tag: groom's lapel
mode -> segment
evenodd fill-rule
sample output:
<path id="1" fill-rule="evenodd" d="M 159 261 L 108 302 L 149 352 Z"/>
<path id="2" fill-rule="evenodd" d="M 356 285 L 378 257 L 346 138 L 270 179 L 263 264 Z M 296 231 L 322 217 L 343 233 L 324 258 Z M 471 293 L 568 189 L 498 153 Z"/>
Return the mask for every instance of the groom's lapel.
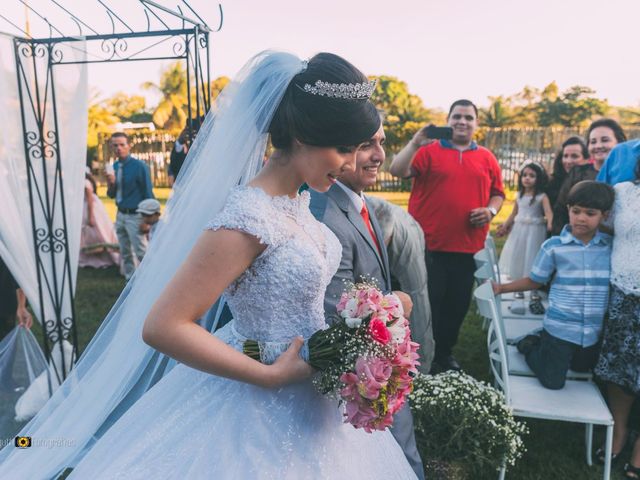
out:
<path id="1" fill-rule="evenodd" d="M 354 226 L 364 240 L 369 246 L 375 255 L 384 274 L 388 277 L 388 273 L 383 260 L 360 214 L 347 194 L 343 191 L 341 187 L 337 185 L 333 185 L 327 193 L 335 201 L 338 206 L 345 214 L 350 223 Z M 385 245 L 378 231 L 374 227 L 374 231 L 382 248 Z M 373 215 L 372 210 L 369 208 L 370 216 Z"/>
<path id="2" fill-rule="evenodd" d="M 376 248 L 374 249 L 377 254 L 381 252 L 382 258 L 378 257 L 387 282 L 387 289 L 391 291 L 390 271 L 388 255 L 383 233 L 375 214 L 375 210 L 372 205 L 367 199 L 365 194 L 365 202 L 368 210 L 371 223 L 373 229 L 380 246 L 380 251 Z"/>

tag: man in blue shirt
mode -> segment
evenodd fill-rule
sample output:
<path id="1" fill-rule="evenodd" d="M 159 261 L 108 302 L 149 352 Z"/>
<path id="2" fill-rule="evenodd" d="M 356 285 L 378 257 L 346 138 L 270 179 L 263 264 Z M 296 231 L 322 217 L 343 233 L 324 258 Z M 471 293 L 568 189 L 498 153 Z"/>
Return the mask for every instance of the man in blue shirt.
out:
<path id="1" fill-rule="evenodd" d="M 110 145 L 117 159 L 114 165 L 113 173 L 107 174 L 108 189 L 107 193 L 110 198 L 115 198 L 118 211 L 115 225 L 124 266 L 125 278 L 129 281 L 137 266 L 142 260 L 145 254 L 147 246 L 146 236 L 140 230 L 141 216 L 137 211 L 137 207 L 142 200 L 149 198 L 154 198 L 148 165 L 130 155 L 130 146 L 128 136 L 121 132 L 116 132 L 111 136 Z"/>
<path id="2" fill-rule="evenodd" d="M 597 177 L 598 181 L 612 185 L 623 182 L 635 180 L 635 170 L 636 164 L 640 156 L 640 139 L 635 139 L 619 144 L 612 149 Z"/>
<path id="3" fill-rule="evenodd" d="M 599 350 L 598 343 L 608 302 L 610 267 L 611 237 L 598 231 L 600 223 L 611 209 L 614 201 L 614 192 L 611 186 L 594 181 L 583 181 L 576 184 L 571 190 L 568 197 L 569 221 L 559 236 L 552 237 L 543 244 L 535 260 L 529 276 L 510 283 L 493 285 L 494 293 L 498 294 L 538 289 L 550 280 L 549 307 L 544 318 L 542 336 L 529 335 L 518 343 L 518 350 L 525 355 L 527 363 L 544 387 L 557 390 L 564 386 L 568 368 L 578 371 L 589 371 L 596 363 Z"/>

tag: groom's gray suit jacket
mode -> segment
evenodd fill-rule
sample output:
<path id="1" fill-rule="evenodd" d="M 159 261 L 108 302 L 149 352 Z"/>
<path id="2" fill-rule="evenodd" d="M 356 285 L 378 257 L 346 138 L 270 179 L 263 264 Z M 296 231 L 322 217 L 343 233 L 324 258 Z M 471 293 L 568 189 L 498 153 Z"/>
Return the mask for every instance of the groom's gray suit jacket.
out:
<path id="1" fill-rule="evenodd" d="M 372 227 L 381 247 L 381 253 L 377 249 L 363 220 L 352 201 L 339 185 L 333 185 L 325 194 L 310 190 L 311 198 L 310 209 L 315 218 L 325 224 L 338 238 L 342 246 L 342 259 L 339 267 L 326 290 L 325 299 L 325 315 L 330 323 L 336 314 L 336 306 L 345 287 L 343 281 L 359 282 L 363 278 L 376 280 L 380 289 L 387 293 L 391 291 L 391 283 L 388 258 L 381 230 L 373 212 L 373 206 L 365 199 L 370 215 Z M 391 431 L 398 442 L 419 479 L 424 479 L 423 466 L 416 446 L 411 412 L 407 404 L 394 416 L 394 425 Z"/>
<path id="2" fill-rule="evenodd" d="M 320 193 L 310 189 L 311 198 L 310 209 L 315 218 L 327 225 L 339 239 L 342 246 L 342 256 L 340 265 L 325 294 L 325 314 L 330 322 L 332 314 L 336 314 L 336 306 L 345 287 L 343 280 L 354 282 L 359 282 L 365 279 L 372 279 L 376 281 L 380 289 L 387 293 L 391 291 L 391 286 L 388 257 L 383 241 L 379 241 L 382 251 L 380 255 L 363 220 L 350 198 L 339 185 L 333 185 L 327 193 Z M 365 201 L 369 210 L 372 227 L 378 239 L 382 239 L 383 235 L 374 214 L 374 210 L 365 196 Z"/>

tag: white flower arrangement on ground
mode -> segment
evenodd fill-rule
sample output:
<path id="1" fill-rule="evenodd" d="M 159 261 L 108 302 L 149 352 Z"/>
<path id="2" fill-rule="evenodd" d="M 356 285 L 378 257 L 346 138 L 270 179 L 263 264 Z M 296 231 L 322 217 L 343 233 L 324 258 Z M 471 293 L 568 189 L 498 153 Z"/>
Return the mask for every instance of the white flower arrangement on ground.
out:
<path id="1" fill-rule="evenodd" d="M 418 442 L 421 450 L 431 460 L 460 463 L 472 471 L 498 470 L 503 464 L 507 466 L 514 465 L 526 450 L 521 437 L 529 432 L 526 425 L 515 420 L 511 410 L 506 404 L 503 394 L 486 383 L 481 382 L 462 372 L 449 371 L 435 376 L 419 374 L 414 380 L 414 389 L 410 396 L 411 407 L 413 412 Z"/>

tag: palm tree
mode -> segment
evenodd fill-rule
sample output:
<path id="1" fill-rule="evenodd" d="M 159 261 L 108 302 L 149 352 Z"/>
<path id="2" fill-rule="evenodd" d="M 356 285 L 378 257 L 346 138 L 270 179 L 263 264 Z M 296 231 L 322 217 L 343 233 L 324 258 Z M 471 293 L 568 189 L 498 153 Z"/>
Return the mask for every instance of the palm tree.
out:
<path id="1" fill-rule="evenodd" d="M 515 123 L 515 117 L 512 111 L 509 99 L 505 99 L 502 95 L 497 97 L 489 97 L 491 103 L 489 107 L 485 109 L 481 109 L 482 124 L 487 127 L 496 128 L 506 127 Z"/>
<path id="2" fill-rule="evenodd" d="M 186 123 L 188 99 L 187 94 L 187 85 L 188 79 L 182 62 L 175 62 L 162 72 L 159 84 L 151 82 L 145 82 L 141 87 L 157 91 L 163 96 L 152 115 L 153 121 L 156 126 L 163 129 L 178 131 L 182 129 Z"/>

